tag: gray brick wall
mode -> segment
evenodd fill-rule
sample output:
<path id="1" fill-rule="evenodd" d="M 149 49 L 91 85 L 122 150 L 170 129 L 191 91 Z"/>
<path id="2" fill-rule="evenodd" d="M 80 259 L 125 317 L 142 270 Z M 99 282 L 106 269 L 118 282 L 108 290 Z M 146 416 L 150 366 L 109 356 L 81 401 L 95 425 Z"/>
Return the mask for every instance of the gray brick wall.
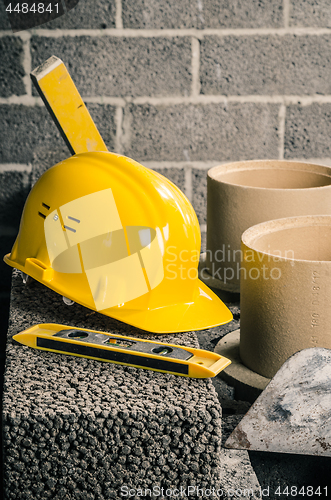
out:
<path id="1" fill-rule="evenodd" d="M 184 0 L 80 0 L 77 6 L 61 18 L 30 31 L 12 33 L 3 6 L 0 1 L 0 162 L 1 189 L 0 196 L 1 232 L 11 234 L 17 230 L 19 216 L 9 216 L 15 205 L 7 201 L 18 199 L 16 211 L 20 211 L 23 202 L 31 186 L 44 170 L 68 155 L 67 149 L 30 82 L 29 73 L 42 61 L 54 54 L 65 61 L 109 149 L 133 158 L 169 177 L 184 191 L 192 202 L 204 231 L 206 212 L 206 171 L 219 162 L 265 158 L 308 159 L 331 165 L 329 141 L 331 94 L 330 34 L 331 10 L 328 0 L 210 0 L 192 2 Z"/>

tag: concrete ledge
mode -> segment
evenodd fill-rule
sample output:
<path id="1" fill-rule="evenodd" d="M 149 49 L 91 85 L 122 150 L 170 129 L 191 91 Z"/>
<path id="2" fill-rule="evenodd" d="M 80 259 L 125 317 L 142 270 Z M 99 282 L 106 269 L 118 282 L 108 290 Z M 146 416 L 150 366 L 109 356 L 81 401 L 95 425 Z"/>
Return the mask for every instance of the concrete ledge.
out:
<path id="1" fill-rule="evenodd" d="M 240 338 L 240 328 L 227 334 L 219 341 L 215 348 L 215 352 L 226 357 L 231 360 L 231 364 L 218 375 L 231 386 L 235 388 L 235 399 L 246 401 L 253 403 L 264 389 L 270 381 L 270 379 L 262 376 L 248 368 L 242 363 L 239 352 Z"/>
<path id="2" fill-rule="evenodd" d="M 12 335 L 35 323 L 54 322 L 130 335 L 149 337 L 145 333 L 77 305 L 70 307 L 64 305 L 61 297 L 34 281 L 25 287 L 15 270 L 13 278 L 3 402 L 4 468 L 5 499 L 94 499 L 121 498 L 121 487 L 136 488 L 172 488 L 195 484 L 201 487 L 217 487 L 220 470 L 221 409 L 211 380 L 192 379 L 40 351 L 17 345 L 11 339 Z M 198 343 L 195 332 L 175 335 L 159 336 L 156 339 L 197 347 Z"/>

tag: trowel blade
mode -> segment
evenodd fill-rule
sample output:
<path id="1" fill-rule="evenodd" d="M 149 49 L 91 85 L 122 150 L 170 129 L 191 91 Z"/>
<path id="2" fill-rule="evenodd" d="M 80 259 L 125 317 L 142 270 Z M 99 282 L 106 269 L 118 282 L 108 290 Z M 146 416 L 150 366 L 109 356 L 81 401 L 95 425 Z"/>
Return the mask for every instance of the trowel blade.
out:
<path id="1" fill-rule="evenodd" d="M 302 350 L 296 353 L 287 360 L 276 374 L 226 441 L 224 446 L 228 448 L 322 456 L 331 456 L 331 350 L 317 347 Z"/>

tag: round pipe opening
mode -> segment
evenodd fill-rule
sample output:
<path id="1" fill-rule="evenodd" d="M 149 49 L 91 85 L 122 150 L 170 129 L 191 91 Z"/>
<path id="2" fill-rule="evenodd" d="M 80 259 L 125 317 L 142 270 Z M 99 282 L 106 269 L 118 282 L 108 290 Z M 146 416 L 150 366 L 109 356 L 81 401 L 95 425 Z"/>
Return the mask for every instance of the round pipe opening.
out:
<path id="1" fill-rule="evenodd" d="M 331 217 L 327 216 L 313 217 L 290 218 L 271 221 L 254 226 L 243 233 L 242 238 L 243 243 L 255 251 L 277 257 L 287 259 L 302 261 L 317 261 L 315 262 L 331 261 Z"/>
<path id="2" fill-rule="evenodd" d="M 212 177 L 217 181 L 239 186 L 247 187 L 271 189 L 306 189 L 331 185 L 331 177 L 321 173 L 298 170 L 275 168 L 262 168 L 258 169 L 250 169 L 225 172 L 219 171 Z"/>

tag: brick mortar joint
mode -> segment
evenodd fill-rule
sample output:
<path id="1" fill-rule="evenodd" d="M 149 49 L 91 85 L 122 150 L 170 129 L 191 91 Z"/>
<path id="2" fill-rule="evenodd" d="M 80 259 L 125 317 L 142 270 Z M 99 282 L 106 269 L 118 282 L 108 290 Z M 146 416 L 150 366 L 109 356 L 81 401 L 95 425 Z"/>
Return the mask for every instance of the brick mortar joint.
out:
<path id="1" fill-rule="evenodd" d="M 301 95 L 246 95 L 198 94 L 198 95 L 167 97 L 139 96 L 137 97 L 127 96 L 123 97 L 109 96 L 87 96 L 81 95 L 84 102 L 93 104 L 108 105 L 124 108 L 131 104 L 138 106 L 143 105 L 161 106 L 192 105 L 226 104 L 230 103 L 243 104 L 275 104 L 287 106 L 299 106 L 303 107 L 315 104 L 331 104 L 331 95 L 322 95 L 318 94 L 299 96 Z M 0 105 L 22 105 L 28 107 L 43 107 L 44 105 L 39 97 L 25 94 L 21 96 L 14 95 L 9 97 L 0 97 Z"/>
<path id="2" fill-rule="evenodd" d="M 104 29 L 56 29 L 56 30 L 41 28 L 14 33 L 10 30 L 0 30 L 0 37 L 5 36 L 13 36 L 21 38 L 36 36 L 50 38 L 54 38 L 84 36 L 102 37 L 106 36 L 113 37 L 153 38 L 186 37 L 194 37 L 201 40 L 205 37 L 212 36 L 261 36 L 270 35 L 283 36 L 288 35 L 307 36 L 321 36 L 331 34 L 331 28 L 323 27 L 300 27 L 291 26 L 279 28 L 208 28 L 199 30 L 195 28 L 155 29 L 147 29 L 143 28 L 139 29 L 122 28 L 120 27 Z M 119 18 L 117 23 L 120 24 Z"/>
<path id="3" fill-rule="evenodd" d="M 192 54 L 191 64 L 192 70 L 192 78 L 191 95 L 196 96 L 200 95 L 201 88 L 200 69 L 200 56 L 201 48 L 199 39 L 193 36 L 191 40 Z"/>

